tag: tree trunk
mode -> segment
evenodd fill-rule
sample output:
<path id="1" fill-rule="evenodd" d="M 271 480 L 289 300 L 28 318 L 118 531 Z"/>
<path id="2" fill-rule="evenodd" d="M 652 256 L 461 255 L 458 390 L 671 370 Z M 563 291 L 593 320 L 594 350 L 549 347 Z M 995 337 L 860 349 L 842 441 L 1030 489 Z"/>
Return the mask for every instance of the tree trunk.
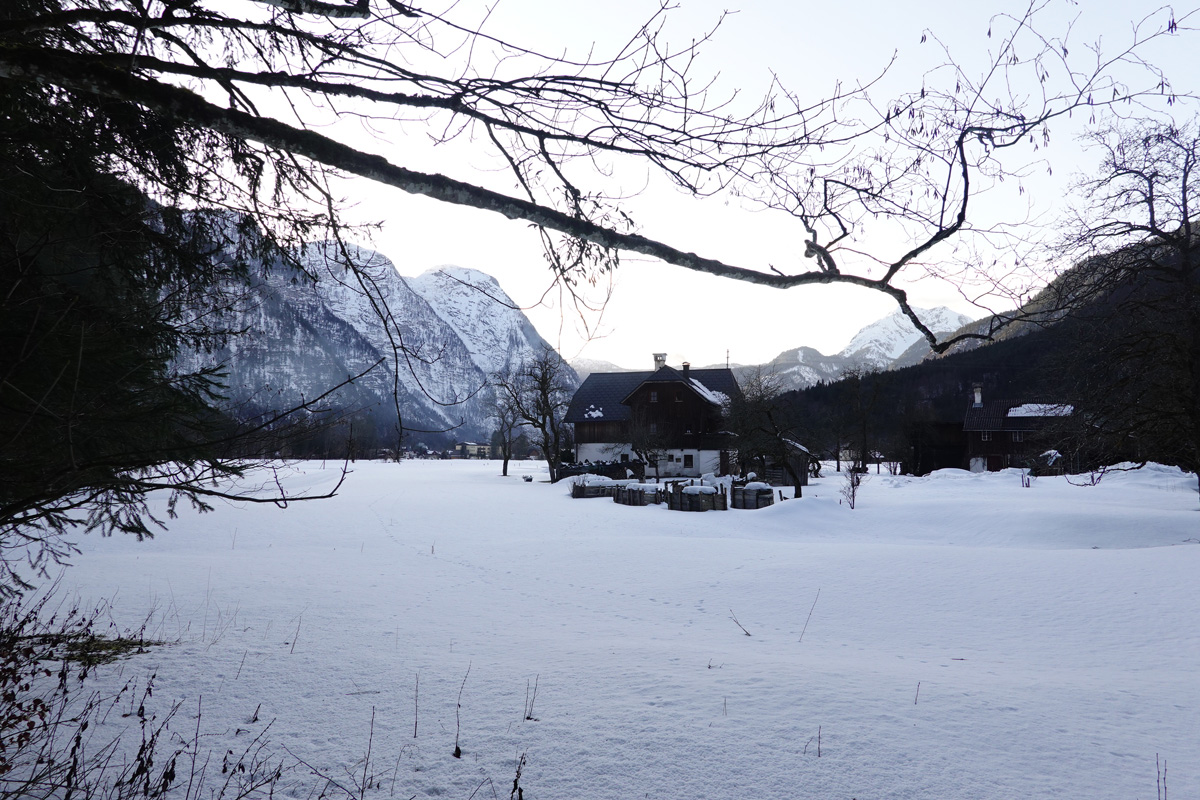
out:
<path id="1" fill-rule="evenodd" d="M 785 460 L 784 465 L 787 472 L 791 478 L 794 486 L 794 498 L 802 498 L 802 488 L 803 482 L 801 476 L 797 474 L 790 460 Z"/>

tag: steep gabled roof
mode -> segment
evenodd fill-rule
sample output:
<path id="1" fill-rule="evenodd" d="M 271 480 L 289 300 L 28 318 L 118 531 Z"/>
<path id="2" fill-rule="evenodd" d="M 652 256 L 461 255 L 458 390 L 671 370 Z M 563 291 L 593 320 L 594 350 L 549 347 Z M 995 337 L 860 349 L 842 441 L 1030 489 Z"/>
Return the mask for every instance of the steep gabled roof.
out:
<path id="1" fill-rule="evenodd" d="M 963 431 L 1032 431 L 1044 428 L 1049 421 L 1071 415 L 1073 407 L 1062 403 L 1038 400 L 1032 401 L 994 400 L 985 402 L 980 406 L 970 406 L 967 410 L 963 426 Z"/>
<path id="2" fill-rule="evenodd" d="M 698 381 L 710 391 L 724 395 L 729 398 L 742 397 L 742 392 L 732 370 L 728 368 L 714 368 L 710 369 L 690 369 L 690 378 L 694 381 Z"/>
<path id="3" fill-rule="evenodd" d="M 643 383 L 684 383 L 682 371 L 666 366 L 656 371 L 609 373 L 592 373 L 577 390 L 567 410 L 565 421 L 571 423 L 598 421 L 627 421 L 632 418 L 630 406 L 623 404 Z M 710 402 L 719 402 L 718 394 L 728 397 L 740 396 L 741 392 L 732 371 L 726 368 L 688 370 L 693 390 Z"/>
<path id="4" fill-rule="evenodd" d="M 725 368 L 697 369 L 688 371 L 688 380 L 685 379 L 682 371 L 668 366 L 664 366 L 651 374 L 631 390 L 621 401 L 626 403 L 642 383 L 664 384 L 669 383 L 683 383 L 707 401 L 715 405 L 722 405 L 722 395 L 726 398 L 742 395 L 731 369 Z"/>
<path id="5" fill-rule="evenodd" d="M 654 373 L 648 371 L 638 372 L 606 373 L 591 373 L 576 391 L 569 405 L 564 422 L 573 423 L 596 421 L 627 421 L 631 419 L 631 409 L 620 402 Z"/>

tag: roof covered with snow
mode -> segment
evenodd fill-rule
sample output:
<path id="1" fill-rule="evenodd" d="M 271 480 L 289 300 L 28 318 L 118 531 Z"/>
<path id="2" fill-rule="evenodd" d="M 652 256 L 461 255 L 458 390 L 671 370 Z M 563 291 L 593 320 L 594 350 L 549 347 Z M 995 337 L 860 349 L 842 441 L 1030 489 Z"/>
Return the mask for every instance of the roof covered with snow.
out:
<path id="1" fill-rule="evenodd" d="M 657 371 L 591 373 L 573 396 L 564 420 L 569 423 L 600 421 L 627 421 L 631 419 L 631 408 L 623 403 L 644 383 L 685 383 L 682 371 L 665 365 Z M 731 396 L 741 394 L 732 370 L 725 368 L 691 369 L 686 384 L 708 402 L 720 406 Z"/>
<path id="2" fill-rule="evenodd" d="M 1026 403 L 1008 409 L 1007 417 L 1061 417 L 1070 416 L 1074 410 L 1073 406 L 1068 404 Z"/>
<path id="3" fill-rule="evenodd" d="M 1065 417 L 1073 413 L 1073 406 L 1059 402 L 1043 401 L 994 400 L 985 402 L 979 406 L 971 405 L 967 410 L 964 421 L 963 431 L 1028 431 L 1041 429 L 1052 419 Z"/>
<path id="4" fill-rule="evenodd" d="M 576 391 L 567 410 L 565 421 L 569 423 L 576 423 L 596 421 L 626 421 L 631 419 L 631 409 L 620 402 L 652 373 L 646 372 L 615 372 L 613 373 L 591 373 Z M 598 408 L 603 417 L 596 417 L 595 412 Z"/>

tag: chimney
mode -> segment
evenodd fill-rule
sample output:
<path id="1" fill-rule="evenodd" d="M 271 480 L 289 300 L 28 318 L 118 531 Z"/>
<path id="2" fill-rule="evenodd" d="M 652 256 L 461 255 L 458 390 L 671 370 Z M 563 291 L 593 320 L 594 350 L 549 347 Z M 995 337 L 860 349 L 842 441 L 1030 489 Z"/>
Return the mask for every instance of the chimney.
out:
<path id="1" fill-rule="evenodd" d="M 666 353 L 653 353 L 654 365 L 654 370 L 657 371 L 666 365 Z"/>
<path id="2" fill-rule="evenodd" d="M 973 386 L 973 407 L 977 408 L 982 407 L 982 383 L 975 383 Z"/>
<path id="3" fill-rule="evenodd" d="M 689 380 L 689 374 L 690 366 L 689 362 L 683 362 L 682 367 L 682 374 L 685 381 Z"/>

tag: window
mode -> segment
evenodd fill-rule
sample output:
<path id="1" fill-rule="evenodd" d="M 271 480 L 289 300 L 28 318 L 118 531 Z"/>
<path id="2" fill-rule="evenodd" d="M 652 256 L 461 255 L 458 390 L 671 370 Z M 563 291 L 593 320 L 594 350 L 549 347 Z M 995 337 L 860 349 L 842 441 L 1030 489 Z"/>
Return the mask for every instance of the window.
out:
<path id="1" fill-rule="evenodd" d="M 684 468 L 691 468 L 694 466 L 693 455 L 688 454 L 683 456 Z"/>
<path id="2" fill-rule="evenodd" d="M 629 461 L 629 454 L 627 453 L 622 453 L 620 457 L 620 462 L 625 463 Z"/>
<path id="3" fill-rule="evenodd" d="M 658 395 L 657 391 L 649 391 L 649 403 L 658 403 Z"/>
<path id="4" fill-rule="evenodd" d="M 992 435 L 992 431 L 981 431 L 981 441 L 986 442 L 991 441 Z"/>
<path id="5" fill-rule="evenodd" d="M 651 422 L 649 425 L 649 431 L 651 435 L 657 434 L 657 423 Z"/>
<path id="6" fill-rule="evenodd" d="M 1019 442 L 1023 441 L 1023 431 L 1012 431 L 1012 442 Z"/>

